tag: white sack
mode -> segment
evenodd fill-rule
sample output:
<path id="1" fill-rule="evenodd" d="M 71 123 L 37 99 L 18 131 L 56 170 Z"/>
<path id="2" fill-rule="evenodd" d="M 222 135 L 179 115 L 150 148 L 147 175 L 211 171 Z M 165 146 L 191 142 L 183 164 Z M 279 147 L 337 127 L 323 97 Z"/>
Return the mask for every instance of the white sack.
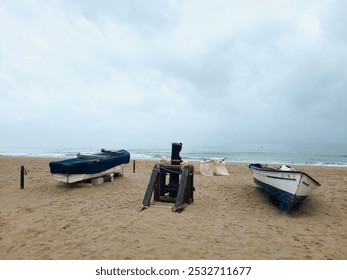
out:
<path id="1" fill-rule="evenodd" d="M 200 163 L 200 173 L 203 175 L 208 176 L 219 175 L 228 176 L 229 174 L 225 166 L 225 162 L 224 161 L 208 160 L 209 161 L 204 161 Z"/>
<path id="2" fill-rule="evenodd" d="M 229 174 L 225 166 L 225 162 L 223 161 L 215 161 L 214 174 L 217 175 L 229 176 Z"/>
<path id="3" fill-rule="evenodd" d="M 202 175 L 209 176 L 213 176 L 214 170 L 214 161 L 212 160 L 208 160 L 210 161 L 204 161 L 200 163 L 200 172 Z"/>

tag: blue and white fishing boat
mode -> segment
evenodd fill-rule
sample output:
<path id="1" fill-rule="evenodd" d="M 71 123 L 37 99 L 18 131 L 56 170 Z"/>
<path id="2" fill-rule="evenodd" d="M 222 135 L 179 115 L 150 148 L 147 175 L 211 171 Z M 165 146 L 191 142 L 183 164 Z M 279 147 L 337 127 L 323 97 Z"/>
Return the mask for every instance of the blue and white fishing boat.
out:
<path id="1" fill-rule="evenodd" d="M 124 165 L 129 163 L 130 159 L 130 155 L 128 151 L 124 150 L 106 150 L 102 149 L 101 153 L 89 154 L 77 154 L 77 157 L 75 158 L 59 161 L 50 162 L 49 164 L 51 173 L 54 179 L 62 182 L 69 183 L 73 183 L 88 180 L 90 179 L 103 177 L 114 174 L 122 174 Z"/>
<path id="2" fill-rule="evenodd" d="M 249 167 L 251 169 L 256 186 L 264 190 L 277 200 L 281 209 L 287 212 L 291 210 L 293 206 L 304 200 L 312 190 L 321 184 L 304 172 L 295 170 L 288 166 L 284 165 L 277 169 L 268 167 L 257 163 L 258 164 L 250 164 Z"/>

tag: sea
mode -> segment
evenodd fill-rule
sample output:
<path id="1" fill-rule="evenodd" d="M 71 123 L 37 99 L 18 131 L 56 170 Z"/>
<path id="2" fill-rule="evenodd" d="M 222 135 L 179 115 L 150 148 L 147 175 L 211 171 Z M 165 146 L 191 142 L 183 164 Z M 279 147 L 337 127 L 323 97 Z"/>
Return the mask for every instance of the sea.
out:
<path id="1" fill-rule="evenodd" d="M 223 160 L 226 162 L 239 163 L 285 164 L 290 165 L 336 166 L 339 167 L 347 167 L 347 143 L 323 144 L 277 144 L 233 144 L 229 146 L 197 146 L 183 145 L 180 155 L 183 160 L 192 161 L 200 161 L 212 159 Z M 66 147 L 62 148 L 50 147 L 0 147 L 0 156 L 15 156 L 34 157 L 57 158 L 70 158 L 75 157 L 77 153 L 94 153 L 100 151 L 100 147 Z M 168 147 L 162 148 L 152 147 L 154 148 L 147 147 L 143 148 L 139 147 L 123 147 L 131 153 L 131 159 L 157 160 L 165 157 L 170 159 L 171 155 L 171 142 Z M 108 149 L 116 149 L 119 147 L 101 147 Z"/>

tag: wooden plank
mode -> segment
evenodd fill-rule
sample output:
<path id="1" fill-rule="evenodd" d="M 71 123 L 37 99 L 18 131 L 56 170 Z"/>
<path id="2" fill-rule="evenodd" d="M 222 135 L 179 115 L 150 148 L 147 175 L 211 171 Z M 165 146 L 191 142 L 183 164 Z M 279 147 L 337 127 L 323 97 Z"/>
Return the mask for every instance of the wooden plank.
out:
<path id="1" fill-rule="evenodd" d="M 141 211 L 142 210 L 147 207 L 149 207 L 150 202 L 152 194 L 158 178 L 159 173 L 158 170 L 157 166 L 156 164 L 153 168 L 149 183 L 143 200 L 142 207 Z"/>
<path id="2" fill-rule="evenodd" d="M 165 196 L 166 177 L 167 173 L 161 170 L 160 171 L 158 186 L 158 194 L 159 192 L 158 198 L 157 200 L 161 200 L 160 199 L 159 197 L 164 196 Z"/>
<path id="3" fill-rule="evenodd" d="M 174 207 L 176 206 L 172 207 L 172 211 L 175 212 L 180 212 L 184 210 L 189 204 L 188 203 L 184 203 L 178 208 Z"/>
<path id="4" fill-rule="evenodd" d="M 173 209 L 174 212 L 182 208 L 184 195 L 187 184 L 187 182 L 189 171 L 189 167 L 183 167 L 182 169 L 182 173 L 181 180 L 179 184 L 176 200 L 175 205 Z"/>
<path id="5" fill-rule="evenodd" d="M 24 166 L 21 166 L 20 177 L 20 188 L 23 189 L 24 189 L 24 180 L 25 170 Z"/>
<path id="6" fill-rule="evenodd" d="M 161 189 L 162 189 L 161 187 L 162 181 L 161 183 L 162 179 L 162 175 L 163 175 L 158 169 L 157 172 L 158 170 L 158 175 L 156 181 L 155 180 L 154 193 L 154 201 L 160 201 Z"/>
<path id="7" fill-rule="evenodd" d="M 194 183 L 194 166 L 191 166 L 190 173 L 189 188 L 190 195 L 189 196 L 189 203 L 193 202 L 194 200 L 194 190 L 195 192 Z"/>

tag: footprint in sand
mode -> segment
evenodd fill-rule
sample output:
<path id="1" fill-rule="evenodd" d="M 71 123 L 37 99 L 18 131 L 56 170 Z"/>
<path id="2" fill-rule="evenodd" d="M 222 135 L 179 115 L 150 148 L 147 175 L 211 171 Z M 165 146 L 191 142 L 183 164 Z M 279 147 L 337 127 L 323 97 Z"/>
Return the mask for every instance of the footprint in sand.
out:
<path id="1" fill-rule="evenodd" d="M 65 225 L 61 228 L 65 230 L 66 229 L 70 227 L 70 225 L 68 224 L 66 225 Z"/>
<path id="2" fill-rule="evenodd" d="M 294 241 L 300 242 L 298 241 L 301 241 L 297 238 L 299 237 L 293 236 Z"/>
<path id="3" fill-rule="evenodd" d="M 31 213 L 35 211 L 31 208 L 27 207 L 25 207 L 24 210 L 26 213 Z"/>

